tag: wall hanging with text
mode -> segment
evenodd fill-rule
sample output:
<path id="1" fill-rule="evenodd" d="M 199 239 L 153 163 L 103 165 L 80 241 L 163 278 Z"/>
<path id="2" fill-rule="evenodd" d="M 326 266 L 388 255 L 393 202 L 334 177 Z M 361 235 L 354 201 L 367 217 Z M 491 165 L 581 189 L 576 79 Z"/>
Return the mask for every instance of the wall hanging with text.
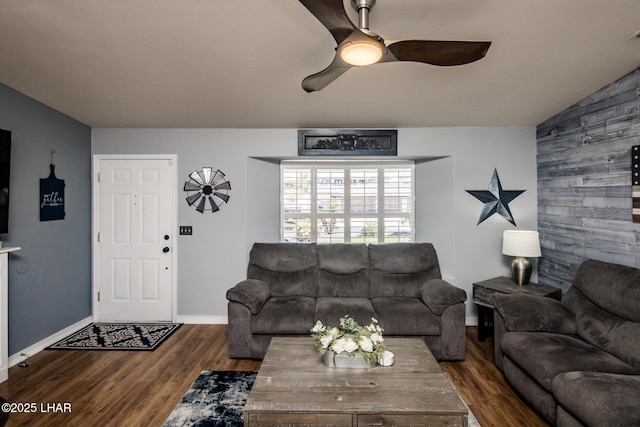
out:
<path id="1" fill-rule="evenodd" d="M 48 178 L 44 179 L 40 179 L 40 221 L 61 220 L 65 218 L 65 195 L 64 193 L 65 185 L 64 181 L 57 178 L 54 171 L 55 166 L 52 162 L 50 165 L 50 174 Z"/>

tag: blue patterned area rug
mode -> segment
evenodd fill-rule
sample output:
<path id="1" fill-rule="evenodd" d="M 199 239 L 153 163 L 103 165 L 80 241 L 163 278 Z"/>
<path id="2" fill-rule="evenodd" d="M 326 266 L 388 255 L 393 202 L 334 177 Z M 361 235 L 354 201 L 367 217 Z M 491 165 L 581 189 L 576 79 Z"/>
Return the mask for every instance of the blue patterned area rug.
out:
<path id="1" fill-rule="evenodd" d="M 179 328 L 182 324 L 154 323 L 137 324 L 114 323 L 94 323 L 48 347 L 50 349 L 75 350 L 144 350 L 151 351 L 157 348 Z"/>
<path id="2" fill-rule="evenodd" d="M 198 427 L 234 427 L 243 425 L 243 408 L 257 375 L 255 371 L 203 371 L 190 387 L 164 423 L 162 427 L 183 427 L 187 426 Z"/>

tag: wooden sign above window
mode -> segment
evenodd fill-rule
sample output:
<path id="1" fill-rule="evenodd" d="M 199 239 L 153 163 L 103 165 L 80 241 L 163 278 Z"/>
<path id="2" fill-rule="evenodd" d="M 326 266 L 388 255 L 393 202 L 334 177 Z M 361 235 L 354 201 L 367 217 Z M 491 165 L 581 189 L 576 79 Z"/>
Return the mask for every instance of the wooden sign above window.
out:
<path id="1" fill-rule="evenodd" d="M 397 130 L 351 130 L 323 129 L 315 129 L 311 130 L 298 130 L 298 156 L 397 156 Z"/>

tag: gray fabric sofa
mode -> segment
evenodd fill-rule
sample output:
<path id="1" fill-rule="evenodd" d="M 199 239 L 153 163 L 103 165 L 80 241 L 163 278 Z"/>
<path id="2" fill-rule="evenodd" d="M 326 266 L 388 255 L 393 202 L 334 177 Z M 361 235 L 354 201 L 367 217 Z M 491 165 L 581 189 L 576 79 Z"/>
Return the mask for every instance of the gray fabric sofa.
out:
<path id="1" fill-rule="evenodd" d="M 362 325 L 368 325 L 373 317 L 378 320 L 386 336 L 422 336 L 437 360 L 460 360 L 465 358 L 465 311 L 466 292 L 442 280 L 437 256 L 433 245 L 426 243 L 397 243 L 384 245 L 291 243 L 257 243 L 252 246 L 246 279 L 227 291 L 229 357 L 262 359 L 273 335 L 310 335 L 310 330 L 318 319 L 325 324 L 337 326 L 341 317 L 348 315 Z"/>
<path id="2" fill-rule="evenodd" d="M 492 299 L 495 309 L 495 361 L 512 387 L 553 426 L 640 426 L 640 269 L 592 260 L 580 264 L 573 283 L 561 301 L 528 295 L 495 295 Z"/>

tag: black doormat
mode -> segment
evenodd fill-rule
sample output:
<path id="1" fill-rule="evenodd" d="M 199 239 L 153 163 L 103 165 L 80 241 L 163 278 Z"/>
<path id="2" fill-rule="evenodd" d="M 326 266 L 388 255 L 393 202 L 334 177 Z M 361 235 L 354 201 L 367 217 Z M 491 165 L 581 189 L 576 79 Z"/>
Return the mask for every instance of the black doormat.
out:
<path id="1" fill-rule="evenodd" d="M 159 347 L 169 336 L 179 328 L 182 324 L 154 323 L 94 323 L 52 345 L 47 349 L 76 350 L 133 350 L 152 351 Z"/>

